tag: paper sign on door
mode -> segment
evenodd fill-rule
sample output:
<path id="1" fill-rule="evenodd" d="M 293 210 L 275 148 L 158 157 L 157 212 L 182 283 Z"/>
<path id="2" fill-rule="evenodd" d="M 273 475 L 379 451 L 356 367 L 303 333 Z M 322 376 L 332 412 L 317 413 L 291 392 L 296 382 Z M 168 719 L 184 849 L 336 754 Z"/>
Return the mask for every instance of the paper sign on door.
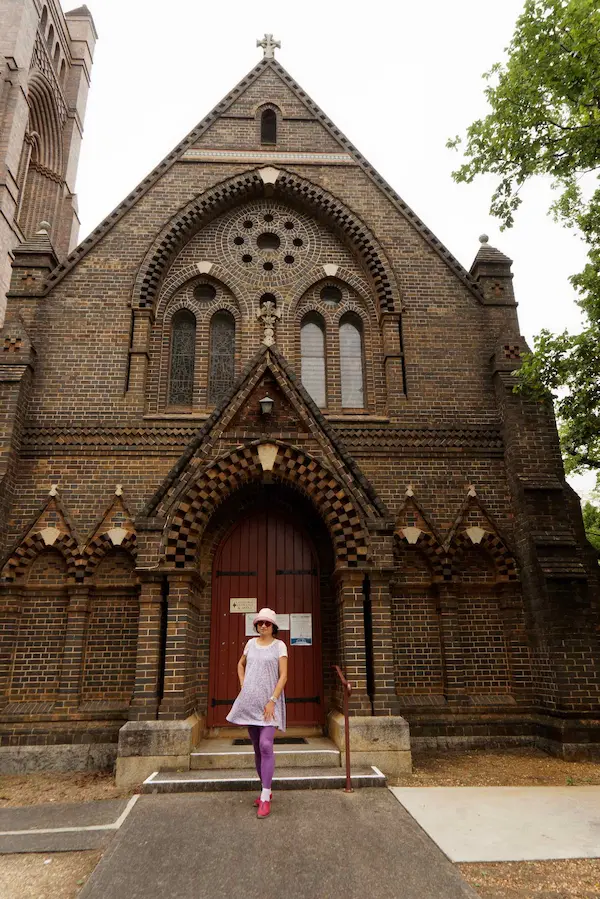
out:
<path id="1" fill-rule="evenodd" d="M 312 615 L 309 613 L 290 614 L 290 644 L 293 646 L 312 646 Z"/>

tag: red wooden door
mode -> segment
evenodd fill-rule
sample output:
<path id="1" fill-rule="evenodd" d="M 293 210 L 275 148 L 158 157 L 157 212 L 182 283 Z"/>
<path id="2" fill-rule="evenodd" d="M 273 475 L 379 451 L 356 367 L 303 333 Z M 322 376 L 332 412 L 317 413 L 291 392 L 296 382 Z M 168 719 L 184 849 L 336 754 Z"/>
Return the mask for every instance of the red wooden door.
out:
<path id="1" fill-rule="evenodd" d="M 280 629 L 278 637 L 288 645 L 287 721 L 289 725 L 311 725 L 323 723 L 323 705 L 319 584 L 319 575 L 316 554 L 310 537 L 289 517 L 278 510 L 262 510 L 240 520 L 223 540 L 217 552 L 213 566 L 208 718 L 208 726 L 227 726 L 225 717 L 239 689 L 236 667 L 246 641 L 252 638 L 245 635 L 245 614 L 230 612 L 230 598 L 256 598 L 256 610 L 266 606 L 275 610 L 279 614 L 308 613 L 312 615 L 312 646 L 290 646 L 290 631 Z"/>

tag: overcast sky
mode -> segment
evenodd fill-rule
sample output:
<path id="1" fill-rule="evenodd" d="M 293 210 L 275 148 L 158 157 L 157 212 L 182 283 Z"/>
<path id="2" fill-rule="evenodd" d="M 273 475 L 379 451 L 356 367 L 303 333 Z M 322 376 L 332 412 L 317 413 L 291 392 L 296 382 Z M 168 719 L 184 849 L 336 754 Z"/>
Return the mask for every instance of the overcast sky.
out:
<path id="1" fill-rule="evenodd" d="M 481 74 L 503 57 L 524 0 L 420 0 L 371 0 L 367 5 L 353 0 L 306 0 L 302 2 L 218 0 L 87 0 L 99 33 L 77 186 L 83 239 L 263 56 L 255 41 L 268 31 L 283 43 L 275 55 L 294 78 L 468 270 L 477 251 L 481 232 L 512 259 L 522 332 L 529 342 L 541 328 L 577 330 L 580 319 L 568 277 L 582 267 L 586 253 L 577 237 L 555 224 L 546 212 L 553 195 L 548 184 L 540 181 L 526 190 L 515 228 L 502 233 L 488 212 L 494 181 L 486 177 L 470 185 L 456 185 L 450 175 L 462 157 L 444 146 L 448 137 L 464 132 L 469 123 L 486 112 Z M 594 480 L 572 482 L 584 493 Z M 78 4 L 62 0 L 65 11 Z"/>

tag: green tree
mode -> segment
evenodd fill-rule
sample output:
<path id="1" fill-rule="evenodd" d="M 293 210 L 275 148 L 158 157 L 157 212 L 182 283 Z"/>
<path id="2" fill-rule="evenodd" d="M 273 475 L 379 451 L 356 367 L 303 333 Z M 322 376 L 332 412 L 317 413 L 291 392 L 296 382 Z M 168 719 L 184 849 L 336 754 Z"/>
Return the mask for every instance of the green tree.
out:
<path id="1" fill-rule="evenodd" d="M 588 541 L 594 546 L 596 550 L 600 553 L 600 508 L 589 502 L 585 502 L 582 508 L 583 520 Z"/>
<path id="2" fill-rule="evenodd" d="M 549 390 L 554 396 L 567 472 L 595 469 L 600 484 L 600 141 L 600 5 L 597 0 L 527 0 L 507 50 L 507 63 L 496 63 L 484 77 L 488 83 L 485 92 L 492 111 L 469 126 L 464 143 L 459 136 L 447 143 L 451 147 L 462 145 L 467 160 L 453 175 L 456 181 L 470 183 L 478 174 L 489 173 L 499 178 L 491 203 L 491 212 L 501 220 L 503 228 L 511 226 L 521 201 L 521 186 L 537 175 L 550 176 L 558 197 L 550 209 L 558 222 L 578 231 L 587 245 L 588 261 L 583 271 L 572 276 L 586 324 L 580 334 L 541 332 L 535 340 L 533 353 L 525 359 L 518 389 L 526 389 L 542 401 Z"/>

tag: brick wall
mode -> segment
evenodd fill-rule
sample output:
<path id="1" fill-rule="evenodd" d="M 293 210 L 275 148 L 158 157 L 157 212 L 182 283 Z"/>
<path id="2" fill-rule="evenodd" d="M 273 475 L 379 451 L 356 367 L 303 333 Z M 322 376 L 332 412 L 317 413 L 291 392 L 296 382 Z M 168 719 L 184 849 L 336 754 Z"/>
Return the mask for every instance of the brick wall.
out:
<path id="1" fill-rule="evenodd" d="M 513 396 L 508 361 L 497 362 L 496 346 L 519 332 L 511 296 L 498 300 L 480 271 L 480 291 L 411 216 L 326 129 L 274 71 L 268 68 L 195 143 L 196 150 L 149 182 L 61 273 L 51 276 L 52 289 L 46 297 L 20 296 L 22 271 L 15 269 L 11 307 L 23 317 L 38 358 L 27 405 L 25 392 L 11 415 L 20 427 L 11 476 L 0 489 L 8 520 L 2 550 L 11 552 L 35 516 L 52 483 L 57 483 L 74 541 L 83 556 L 119 483 L 138 531 L 139 567 L 135 575 L 114 555 L 81 583 L 89 589 L 89 611 L 68 585 L 3 585 L 0 638 L 10 649 L 21 602 L 29 636 L 18 638 L 20 695 L 55 696 L 60 676 L 58 648 L 52 650 L 45 687 L 26 686 L 33 645 L 62 633 L 73 659 L 81 649 L 83 702 L 125 702 L 133 688 L 130 717 L 156 716 L 181 717 L 207 706 L 212 558 L 226 528 L 243 511 L 260 505 L 272 488 L 313 531 L 321 558 L 325 696 L 339 708 L 342 696 L 330 666 L 341 662 L 355 685 L 353 713 L 391 714 L 396 698 L 417 716 L 432 702 L 448 717 L 435 727 L 456 726 L 455 711 L 501 702 L 523 714 L 531 708 L 591 713 L 599 694 L 595 634 L 598 618 L 594 561 L 586 553 L 573 499 L 566 490 L 553 416 Z M 322 494 L 307 488 L 296 453 L 290 463 L 296 480 L 253 469 L 253 484 L 244 483 L 245 470 L 220 471 L 212 514 L 199 537 L 197 562 L 177 574 L 163 565 L 165 520 L 179 500 L 178 491 L 198 481 L 214 460 L 267 436 L 312 455 L 345 486 L 368 545 L 368 556 L 346 566 L 335 555 Z M 259 350 L 266 332 L 259 299 L 272 292 L 281 317 L 275 324 L 276 345 L 288 364 L 287 381 L 262 374 L 235 405 L 225 427 L 207 399 L 211 315 L 224 307 L 236 318 L 235 369 L 238 375 Z M 300 326 L 306 313 L 320 314 L 325 330 L 327 399 L 322 417 L 300 403 L 292 383 L 301 373 Z M 191 308 L 197 320 L 193 402 L 187 409 L 169 407 L 170 317 L 179 308 Z M 360 317 L 364 341 L 365 404 L 361 410 L 341 408 L 339 319 L 350 311 Z M 403 519 L 408 485 L 430 525 L 441 571 L 406 545 L 394 555 L 393 534 L 419 521 Z M 465 530 L 480 527 L 515 560 L 518 577 L 511 579 L 490 551 L 465 552 Z M 259 111 L 266 101 L 278 107 L 278 152 L 313 155 L 270 159 L 260 144 Z M 74 618 L 87 615 L 85 633 L 35 630 L 51 615 L 65 616 L 68 601 Z M 363 604 L 371 590 L 374 696 L 368 697 Z M 183 460 L 151 519 L 139 518 L 175 464 L 200 432 L 203 442 Z M 255 175 L 267 163 L 283 173 L 273 184 Z M 268 421 L 257 404 L 266 391 L 276 402 Z M 324 285 L 338 286 L 342 299 L 328 303 L 320 294 Z M 168 621 L 162 698 L 162 623 L 166 608 Z M 464 506 L 471 484 L 483 505 Z M 198 298 L 201 283 L 214 286 L 215 298 Z M 263 247 L 265 233 L 276 235 L 279 247 Z M 49 712 L 77 719 L 82 710 Z M 72 690 L 77 669 L 64 680 Z M 42 616 L 26 610 L 36 601 Z"/>

